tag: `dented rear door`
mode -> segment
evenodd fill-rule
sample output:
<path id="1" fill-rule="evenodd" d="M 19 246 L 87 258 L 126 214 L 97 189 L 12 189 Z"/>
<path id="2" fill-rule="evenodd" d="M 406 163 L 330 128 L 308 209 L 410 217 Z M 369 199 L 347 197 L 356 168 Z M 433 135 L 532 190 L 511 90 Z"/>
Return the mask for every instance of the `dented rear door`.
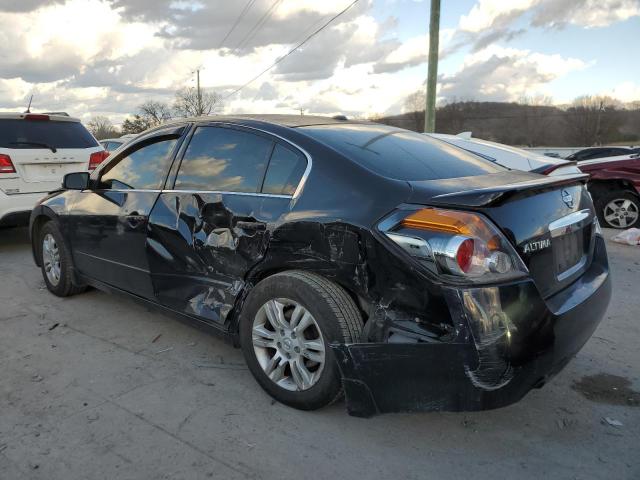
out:
<path id="1" fill-rule="evenodd" d="M 247 273 L 264 257 L 269 240 L 270 229 L 290 207 L 292 195 L 261 193 L 266 169 L 277 142 L 266 134 L 237 127 L 201 125 L 195 128 L 191 138 L 181 154 L 182 158 L 176 170 L 173 188 L 163 191 L 151 213 L 147 243 L 150 268 L 154 290 L 158 301 L 168 307 L 222 327 L 244 286 Z"/>

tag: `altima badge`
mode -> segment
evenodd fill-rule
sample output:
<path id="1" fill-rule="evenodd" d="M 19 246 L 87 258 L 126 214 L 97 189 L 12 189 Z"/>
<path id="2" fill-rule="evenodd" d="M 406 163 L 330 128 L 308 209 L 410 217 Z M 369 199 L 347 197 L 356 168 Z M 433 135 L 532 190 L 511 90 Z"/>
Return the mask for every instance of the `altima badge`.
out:
<path id="1" fill-rule="evenodd" d="M 543 240 L 526 243 L 523 249 L 524 253 L 530 253 L 534 252 L 550 247 L 551 243 L 550 239 L 545 239 Z"/>
<path id="2" fill-rule="evenodd" d="M 561 192 L 563 202 L 571 209 L 574 205 L 573 197 L 572 197 L 571 193 L 564 189 Z"/>

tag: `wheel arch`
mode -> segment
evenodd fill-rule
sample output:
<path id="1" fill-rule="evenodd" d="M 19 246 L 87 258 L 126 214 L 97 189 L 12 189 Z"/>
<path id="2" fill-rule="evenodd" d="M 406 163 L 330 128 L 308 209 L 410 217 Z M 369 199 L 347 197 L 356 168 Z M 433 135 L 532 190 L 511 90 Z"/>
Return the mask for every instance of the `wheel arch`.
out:
<path id="1" fill-rule="evenodd" d="M 35 264 L 40 267 L 41 265 L 41 256 L 37 239 L 40 237 L 40 232 L 43 226 L 50 221 L 55 221 L 57 217 L 55 213 L 49 208 L 42 205 L 38 205 L 33 210 L 30 218 L 29 227 L 29 233 L 31 242 L 32 252 Z"/>
<path id="2" fill-rule="evenodd" d="M 603 196 L 612 192 L 617 191 L 628 192 L 640 198 L 640 196 L 634 185 L 630 180 L 623 178 L 612 178 L 608 179 L 591 179 L 588 184 L 588 189 L 596 202 Z"/>
<path id="3" fill-rule="evenodd" d="M 249 274 L 242 290 L 237 297 L 233 308 L 228 317 L 227 325 L 227 330 L 232 336 L 234 346 L 238 347 L 239 322 L 242 309 L 250 293 L 257 284 L 279 273 L 290 271 L 303 271 L 317 275 L 340 286 L 354 302 L 365 324 L 369 317 L 369 306 L 371 302 L 363 292 L 358 290 L 356 286 L 348 281 L 342 276 L 328 273 L 335 272 L 336 268 L 329 262 L 321 262 L 319 265 L 316 258 L 313 265 L 306 264 L 298 262 L 286 262 L 280 265 L 268 265 L 263 262 L 255 267 Z"/>

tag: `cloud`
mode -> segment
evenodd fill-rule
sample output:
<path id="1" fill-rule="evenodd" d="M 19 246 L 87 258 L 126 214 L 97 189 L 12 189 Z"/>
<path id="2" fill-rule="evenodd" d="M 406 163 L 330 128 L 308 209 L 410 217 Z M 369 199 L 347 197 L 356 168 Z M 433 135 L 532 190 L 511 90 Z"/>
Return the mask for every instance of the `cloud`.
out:
<path id="1" fill-rule="evenodd" d="M 500 40 L 508 41 L 525 32 L 525 28 L 514 26 L 519 22 L 529 27 L 560 29 L 570 25 L 588 28 L 606 27 L 616 22 L 640 16 L 640 0 L 513 0 L 509 1 L 497 0 L 478 0 L 466 15 L 461 16 L 453 44 L 452 51 L 471 44 L 474 52 Z"/>
<path id="2" fill-rule="evenodd" d="M 0 0 L 0 12 L 30 12 L 44 6 L 46 6 L 65 3 L 66 0 Z"/>
<path id="3" fill-rule="evenodd" d="M 585 68 L 587 64 L 579 59 L 563 57 L 559 55 L 548 55 L 517 49 L 493 46 L 467 56 L 461 68 L 453 74 L 441 76 L 438 96 L 445 99 L 479 99 L 491 101 L 515 101 L 525 95 L 540 93 L 548 83 L 573 71 Z"/>
<path id="4" fill-rule="evenodd" d="M 619 84 L 609 91 L 602 92 L 605 95 L 607 95 L 626 103 L 635 102 L 640 102 L 640 84 L 632 81 L 628 81 Z"/>

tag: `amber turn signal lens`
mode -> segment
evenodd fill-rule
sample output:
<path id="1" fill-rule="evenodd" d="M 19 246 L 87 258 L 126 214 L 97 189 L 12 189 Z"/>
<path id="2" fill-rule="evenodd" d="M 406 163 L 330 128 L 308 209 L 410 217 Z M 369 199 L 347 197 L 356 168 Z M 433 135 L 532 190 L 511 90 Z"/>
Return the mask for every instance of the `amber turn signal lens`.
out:
<path id="1" fill-rule="evenodd" d="M 426 208 L 417 211 L 406 217 L 402 222 L 403 227 L 422 229 L 446 233 L 465 235 L 471 235 L 473 230 L 486 228 L 483 221 L 478 217 L 471 213 L 452 210 L 442 210 L 431 208 Z"/>
<path id="2" fill-rule="evenodd" d="M 403 227 L 431 230 L 454 234 L 467 234 L 468 230 L 462 217 L 466 214 L 455 215 L 458 212 L 450 211 L 443 212 L 439 210 L 431 209 L 423 209 L 415 212 L 405 218 L 402 222 Z"/>

